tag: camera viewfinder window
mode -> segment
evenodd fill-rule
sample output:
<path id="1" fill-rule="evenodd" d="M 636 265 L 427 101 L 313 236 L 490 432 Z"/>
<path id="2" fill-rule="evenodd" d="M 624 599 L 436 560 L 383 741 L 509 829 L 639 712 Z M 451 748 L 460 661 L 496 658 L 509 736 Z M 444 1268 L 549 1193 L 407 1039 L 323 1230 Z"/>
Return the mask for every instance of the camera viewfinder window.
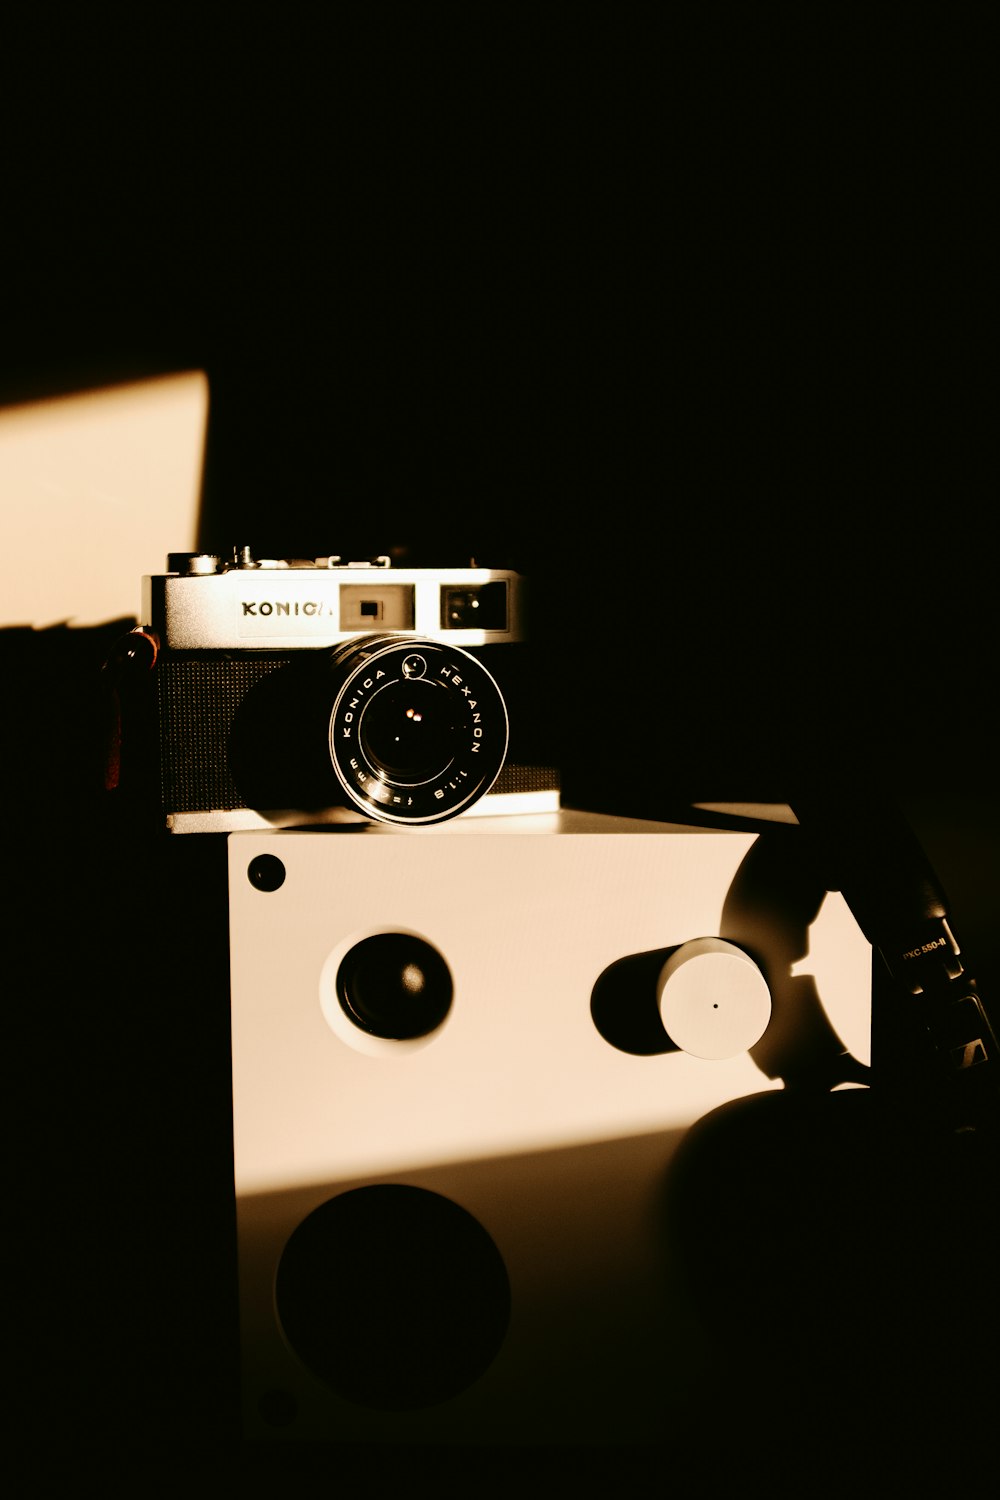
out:
<path id="1" fill-rule="evenodd" d="M 507 630 L 507 598 L 505 581 L 498 580 L 483 585 L 443 588 L 441 597 L 442 603 L 441 627 L 447 629 L 475 628 L 485 630 Z"/>

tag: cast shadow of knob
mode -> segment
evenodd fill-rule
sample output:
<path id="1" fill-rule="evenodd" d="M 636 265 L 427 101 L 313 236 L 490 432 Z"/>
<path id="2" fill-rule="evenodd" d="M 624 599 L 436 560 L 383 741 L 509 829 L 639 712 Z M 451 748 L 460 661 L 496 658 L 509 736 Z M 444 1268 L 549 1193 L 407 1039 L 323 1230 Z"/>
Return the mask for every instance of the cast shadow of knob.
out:
<path id="1" fill-rule="evenodd" d="M 783 1080 L 786 1086 L 827 1090 L 843 1083 L 866 1084 L 869 1069 L 849 1052 L 827 1015 L 813 975 L 795 975 L 793 966 L 809 952 L 809 930 L 827 894 L 798 840 L 784 830 L 778 835 L 760 834 L 737 870 L 724 902 L 719 936 L 743 950 L 761 970 L 771 995 L 771 1018 L 760 1040 L 749 1049 L 754 1062 L 768 1078 Z M 680 1050 L 664 1028 L 658 1001 L 658 981 L 664 965 L 681 945 L 626 955 L 612 963 L 598 977 L 591 995 L 591 1014 L 597 1030 L 614 1048 L 638 1056 L 653 1056 Z"/>

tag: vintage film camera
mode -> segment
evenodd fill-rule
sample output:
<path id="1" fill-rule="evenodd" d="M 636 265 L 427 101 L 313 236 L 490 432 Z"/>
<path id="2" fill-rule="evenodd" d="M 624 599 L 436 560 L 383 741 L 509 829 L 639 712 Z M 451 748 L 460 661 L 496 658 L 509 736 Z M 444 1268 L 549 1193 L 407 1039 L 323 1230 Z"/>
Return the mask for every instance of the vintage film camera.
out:
<path id="1" fill-rule="evenodd" d="M 558 806 L 558 784 L 529 660 L 526 581 L 512 570 L 393 567 L 388 556 L 357 564 L 332 556 L 309 561 L 257 559 L 244 547 L 227 560 L 211 554 L 170 554 L 167 573 L 143 579 L 142 624 L 123 645 L 118 661 L 119 736 L 111 776 L 154 806 L 169 832 L 231 832 L 239 829 L 319 825 L 366 820 L 422 827 L 464 814 L 549 811 Z"/>

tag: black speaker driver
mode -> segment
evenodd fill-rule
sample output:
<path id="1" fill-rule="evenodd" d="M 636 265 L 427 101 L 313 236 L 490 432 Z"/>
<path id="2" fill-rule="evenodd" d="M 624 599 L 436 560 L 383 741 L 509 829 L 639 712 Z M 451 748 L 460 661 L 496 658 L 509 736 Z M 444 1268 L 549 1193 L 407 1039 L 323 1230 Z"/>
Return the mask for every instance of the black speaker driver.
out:
<path id="1" fill-rule="evenodd" d="M 369 1408 L 401 1411 L 441 1403 L 463 1392 L 487 1370 L 503 1344 L 510 1316 L 510 1286 L 502 1256 L 484 1226 L 460 1205 L 442 1195 L 407 1184 L 377 1184 L 347 1191 L 318 1206 L 292 1233 L 281 1256 L 276 1281 L 276 1310 L 288 1344 L 309 1370 L 345 1399 Z"/>

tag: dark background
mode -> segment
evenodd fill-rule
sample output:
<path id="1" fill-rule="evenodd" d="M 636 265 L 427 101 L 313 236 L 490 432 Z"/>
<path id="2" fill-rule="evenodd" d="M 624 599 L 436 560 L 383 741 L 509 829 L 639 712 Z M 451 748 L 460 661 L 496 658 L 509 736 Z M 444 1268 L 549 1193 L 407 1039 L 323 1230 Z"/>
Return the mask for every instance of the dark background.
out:
<path id="1" fill-rule="evenodd" d="M 892 13 L 880 22 L 736 16 L 710 6 L 698 21 L 673 25 L 643 6 L 616 22 L 555 9 L 547 18 L 479 18 L 439 5 L 411 18 L 392 6 L 364 24 L 344 15 L 318 31 L 295 10 L 280 28 L 88 25 L 27 38 L 9 71 L 0 398 L 12 400 L 173 369 L 205 368 L 212 394 L 202 540 L 222 549 L 246 540 L 262 554 L 406 552 L 414 560 L 516 564 L 538 579 L 539 635 L 552 662 L 569 752 L 583 739 L 588 763 L 607 743 L 604 681 L 648 744 L 652 723 L 674 775 L 703 782 L 780 781 L 834 738 L 869 743 L 895 776 L 953 763 L 964 777 L 985 773 L 983 652 L 992 634 L 991 409 L 986 363 L 995 317 L 986 223 L 989 126 L 973 12 L 955 21 Z M 656 696 L 630 691 L 636 657 L 656 661 Z"/>
<path id="2" fill-rule="evenodd" d="M 671 29 L 658 7 L 603 13 L 564 7 L 478 15 L 443 5 L 315 17 L 294 7 L 277 21 L 127 20 L 24 32 L 7 51 L 0 401 L 15 402 L 188 368 L 208 372 L 211 404 L 201 538 L 213 550 L 248 542 L 259 554 L 393 554 L 416 562 L 515 565 L 533 576 L 536 632 L 562 761 L 579 792 L 651 816 L 694 800 L 787 799 L 797 786 L 852 778 L 889 786 L 912 809 L 994 965 L 997 827 L 993 772 L 995 423 L 988 358 L 996 342 L 995 244 L 988 232 L 993 132 L 976 11 L 881 10 L 878 23 L 822 9 L 805 27 L 783 10 L 752 16 L 712 6 Z M 87 902 L 79 896 L 89 817 L 76 818 L 73 743 L 47 666 L 17 683 L 24 718 L 63 747 L 55 796 L 46 760 L 24 771 L 40 830 L 24 833 L 21 890 L 35 918 L 19 983 L 34 1006 L 106 985 L 117 1000 L 184 940 L 152 919 L 114 851 L 100 854 Z M 73 1002 L 70 1034 L 89 1058 L 86 1075 L 63 1058 L 44 1161 L 59 1161 L 73 1105 L 105 1100 L 94 1140 L 107 1152 L 124 1100 L 149 1127 L 164 1098 L 164 1062 L 141 1104 L 115 1004 L 99 1019 Z M 85 1338 L 62 1340 L 54 1313 L 47 1349 L 71 1345 L 79 1428 L 94 1429 L 94 1407 L 145 1433 L 126 1380 L 88 1380 Z M 87 1258 L 122 1322 L 143 1300 L 139 1272 L 120 1282 L 97 1243 Z M 52 881 L 71 922 L 47 992 L 31 975 L 52 938 Z M 138 1237 L 160 1274 L 179 1242 L 149 1222 Z M 68 1217 L 87 1221 L 86 1192 L 63 1174 Z M 38 1058 L 37 1009 L 21 1040 Z M 174 1039 L 165 1052 L 181 1071 L 191 1060 Z M 188 1125 L 184 1159 L 193 1170 L 198 1130 Z M 158 1399 L 185 1405 L 164 1377 Z M 109 1212 L 117 1178 L 96 1199 Z"/>

